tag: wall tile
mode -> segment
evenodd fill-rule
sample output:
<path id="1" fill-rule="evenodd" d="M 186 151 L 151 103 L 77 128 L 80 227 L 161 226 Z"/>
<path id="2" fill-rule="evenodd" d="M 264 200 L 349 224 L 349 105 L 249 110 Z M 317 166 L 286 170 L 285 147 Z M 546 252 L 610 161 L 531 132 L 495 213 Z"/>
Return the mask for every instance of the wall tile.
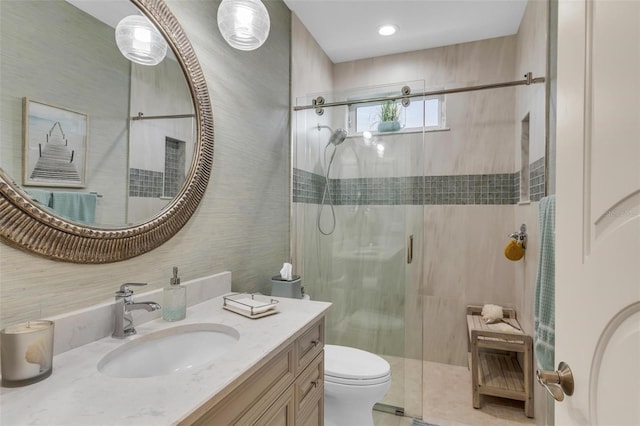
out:
<path id="1" fill-rule="evenodd" d="M 416 176 L 384 178 L 329 179 L 329 185 L 332 203 L 336 205 L 448 205 L 472 205 L 476 204 L 493 205 L 506 205 L 519 203 L 519 180 L 520 172 L 485 175 Z M 322 200 L 326 177 L 293 167 L 293 202 L 320 204 Z M 544 194 L 544 157 L 532 164 L 530 176 L 532 201 L 538 201 Z M 329 198 L 325 195 L 327 204 Z"/>

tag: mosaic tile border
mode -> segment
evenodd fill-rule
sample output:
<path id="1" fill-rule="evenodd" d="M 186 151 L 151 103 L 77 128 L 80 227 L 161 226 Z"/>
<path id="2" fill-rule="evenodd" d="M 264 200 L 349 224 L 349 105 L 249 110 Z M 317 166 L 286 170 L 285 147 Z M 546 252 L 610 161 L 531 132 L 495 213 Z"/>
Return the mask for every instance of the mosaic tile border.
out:
<path id="1" fill-rule="evenodd" d="M 330 179 L 329 183 L 333 205 L 502 205 L 517 204 L 520 200 L 520 172 L 513 173 L 473 175 L 438 176 L 420 176 L 381 178 Z M 325 183 L 324 176 L 298 169 L 293 169 L 293 201 L 298 203 L 321 204 Z M 530 168 L 531 200 L 537 201 L 544 196 L 544 157 L 532 164 Z"/>
<path id="2" fill-rule="evenodd" d="M 541 158 L 537 160 L 530 164 L 530 197 L 531 201 L 538 201 L 545 196 L 545 157 L 541 157 Z"/>
<path id="3" fill-rule="evenodd" d="M 320 204 L 325 183 L 325 177 L 317 174 L 294 168 L 293 171 L 293 202 L 313 204 Z"/>
<path id="4" fill-rule="evenodd" d="M 134 168 L 129 168 L 129 196 L 134 197 L 149 197 L 158 198 L 162 196 L 163 190 L 163 173 L 161 172 L 147 170 Z"/>

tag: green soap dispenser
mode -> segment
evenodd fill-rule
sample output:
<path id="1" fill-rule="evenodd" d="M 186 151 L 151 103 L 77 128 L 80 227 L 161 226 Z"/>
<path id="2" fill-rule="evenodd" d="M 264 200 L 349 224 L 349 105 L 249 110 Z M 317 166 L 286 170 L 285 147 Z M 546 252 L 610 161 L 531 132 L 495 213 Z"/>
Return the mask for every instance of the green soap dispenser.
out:
<path id="1" fill-rule="evenodd" d="M 163 295 L 163 303 L 162 307 L 163 315 L 163 319 L 167 321 L 178 321 L 184 319 L 186 316 L 186 287 L 180 284 L 180 279 L 178 276 L 178 267 L 173 266 L 173 276 L 170 280 L 170 285 L 164 288 Z"/>

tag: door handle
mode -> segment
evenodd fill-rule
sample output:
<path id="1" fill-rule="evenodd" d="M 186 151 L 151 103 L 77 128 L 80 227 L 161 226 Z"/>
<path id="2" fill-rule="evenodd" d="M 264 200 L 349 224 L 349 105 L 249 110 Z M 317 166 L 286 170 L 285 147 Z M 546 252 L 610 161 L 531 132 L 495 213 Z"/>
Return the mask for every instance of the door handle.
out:
<path id="1" fill-rule="evenodd" d="M 564 362 L 560 362 L 557 371 L 541 370 L 536 370 L 536 377 L 538 381 L 549 393 L 556 401 L 563 401 L 565 394 L 569 396 L 573 395 L 574 389 L 574 380 L 572 372 L 568 365 Z"/>
<path id="2" fill-rule="evenodd" d="M 411 264 L 413 259 L 413 235 L 410 235 L 408 239 L 407 252 L 407 264 Z"/>

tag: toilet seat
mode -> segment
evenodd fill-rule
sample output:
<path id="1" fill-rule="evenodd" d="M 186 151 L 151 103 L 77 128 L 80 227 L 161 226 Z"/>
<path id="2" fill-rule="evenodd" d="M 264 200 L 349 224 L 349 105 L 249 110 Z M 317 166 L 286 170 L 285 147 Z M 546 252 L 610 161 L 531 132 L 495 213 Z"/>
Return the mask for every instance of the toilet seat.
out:
<path id="1" fill-rule="evenodd" d="M 326 384 L 326 382 L 344 385 L 351 386 L 370 386 L 385 383 L 391 380 L 391 374 L 379 378 L 373 379 L 349 379 L 340 377 L 330 376 L 325 373 L 324 379 Z"/>
<path id="2" fill-rule="evenodd" d="M 333 383 L 355 386 L 366 386 L 384 383 L 391 380 L 391 371 L 389 363 L 379 356 L 359 349 L 349 347 L 330 345 L 325 345 L 325 372 L 324 370 L 325 381 L 329 381 Z"/>

